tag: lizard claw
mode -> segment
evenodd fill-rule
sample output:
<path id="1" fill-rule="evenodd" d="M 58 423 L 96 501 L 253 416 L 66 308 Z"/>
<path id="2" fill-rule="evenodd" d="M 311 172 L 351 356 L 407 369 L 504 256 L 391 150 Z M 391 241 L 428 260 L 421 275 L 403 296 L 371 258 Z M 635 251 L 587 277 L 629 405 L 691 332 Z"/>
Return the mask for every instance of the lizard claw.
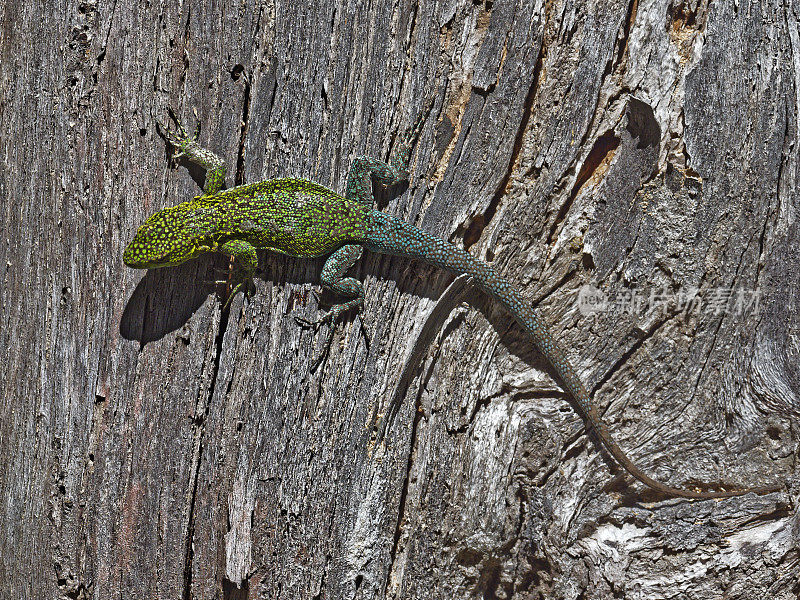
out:
<path id="1" fill-rule="evenodd" d="M 173 156 L 174 159 L 179 159 L 186 154 L 186 149 L 190 144 L 195 143 L 199 136 L 200 132 L 200 123 L 195 109 L 194 113 L 196 122 L 196 127 L 193 135 L 190 137 L 185 128 L 172 109 L 168 108 L 167 110 L 170 117 L 174 122 L 177 127 L 174 128 L 156 120 L 156 123 L 161 132 L 166 139 L 176 150 Z"/>
<path id="2" fill-rule="evenodd" d="M 238 281 L 231 290 L 226 300 L 222 310 L 224 311 L 228 310 L 232 301 L 236 295 L 241 291 L 247 299 L 248 299 L 254 296 L 257 290 L 250 272 L 246 272 L 243 276 L 237 276 L 230 280 L 216 280 L 215 283 L 221 285 L 228 285 L 234 282 Z"/>
<path id="3" fill-rule="evenodd" d="M 331 321 L 331 317 L 330 313 L 327 313 L 320 318 L 313 321 L 306 319 L 302 317 L 296 316 L 294 318 L 297 324 L 301 327 L 305 329 L 310 329 L 314 331 L 314 332 L 318 331 L 323 324 Z"/>

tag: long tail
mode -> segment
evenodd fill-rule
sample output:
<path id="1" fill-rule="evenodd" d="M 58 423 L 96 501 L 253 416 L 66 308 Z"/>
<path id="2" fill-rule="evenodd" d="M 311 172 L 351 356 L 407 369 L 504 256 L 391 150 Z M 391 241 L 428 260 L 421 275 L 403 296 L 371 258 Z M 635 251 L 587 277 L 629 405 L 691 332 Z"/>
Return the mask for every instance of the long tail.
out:
<path id="1" fill-rule="evenodd" d="M 619 464 L 637 479 L 653 489 L 669 495 L 690 498 L 721 498 L 737 496 L 752 492 L 763 494 L 780 490 L 782 486 L 764 486 L 732 491 L 697 492 L 675 488 L 654 480 L 637 468 L 611 437 L 606 424 L 591 401 L 587 390 L 562 350 L 533 309 L 524 303 L 520 294 L 488 264 L 477 259 L 467 252 L 440 239 L 434 237 L 409 224 L 384 213 L 373 211 L 369 217 L 369 223 L 363 244 L 367 249 L 380 253 L 412 257 L 458 274 L 465 273 L 471 276 L 482 290 L 500 302 L 526 330 L 531 336 L 535 345 L 554 369 L 570 394 L 574 397 L 588 424 L 587 429 L 595 432 L 603 445 Z"/>

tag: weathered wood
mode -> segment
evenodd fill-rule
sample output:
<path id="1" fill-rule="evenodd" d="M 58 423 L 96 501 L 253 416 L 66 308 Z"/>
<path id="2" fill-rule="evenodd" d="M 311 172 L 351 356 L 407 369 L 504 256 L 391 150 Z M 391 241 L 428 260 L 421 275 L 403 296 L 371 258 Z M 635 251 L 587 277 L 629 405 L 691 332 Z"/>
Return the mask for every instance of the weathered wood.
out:
<path id="1" fill-rule="evenodd" d="M 0 575 L 8 598 L 755 598 L 789 598 L 798 595 L 797 417 L 800 412 L 800 248 L 797 139 L 800 132 L 800 3 L 791 1 L 642 0 L 576 3 L 559 1 L 225 2 L 213 4 L 6 1 L 0 8 L 0 343 L 9 350 L 0 378 Z M 410 190 L 385 208 L 492 261 L 541 311 L 601 404 L 617 441 L 644 470 L 673 485 L 715 484 L 729 487 L 786 481 L 790 492 L 701 503 L 663 499 L 624 475 L 584 434 L 581 419 L 523 333 L 500 308 L 461 280 L 404 259 L 367 255 L 354 270 L 368 290 L 365 311 L 338 326 L 330 354 L 317 373 L 309 368 L 322 337 L 297 327 L 292 316 L 315 317 L 320 262 L 265 255 L 255 298 L 235 301 L 228 316 L 205 280 L 229 261 L 215 256 L 147 274 L 124 267 L 121 252 L 138 224 L 153 211 L 197 193 L 198 171 L 168 167 L 167 147 L 154 126 L 170 106 L 190 122 L 196 109 L 204 143 L 228 159 L 229 184 L 297 174 L 343 190 L 349 162 L 358 153 L 386 158 L 395 139 L 432 97 L 435 106 L 419 143 Z M 656 300 L 631 312 L 618 301 L 591 315 L 577 299 L 594 290 L 607 298 Z M 375 446 L 370 425 L 396 398 L 402 402 L 383 445 Z M 758 310 L 735 299 L 758 292 Z M 700 304 L 679 304 L 696 288 Z"/>

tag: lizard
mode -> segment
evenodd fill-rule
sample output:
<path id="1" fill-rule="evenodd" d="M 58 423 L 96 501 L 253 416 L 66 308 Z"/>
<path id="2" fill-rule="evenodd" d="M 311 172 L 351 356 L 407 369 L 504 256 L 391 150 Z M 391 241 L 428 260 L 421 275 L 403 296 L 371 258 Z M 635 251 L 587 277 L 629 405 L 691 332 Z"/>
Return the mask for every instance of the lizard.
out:
<path id="1" fill-rule="evenodd" d="M 256 292 L 253 278 L 258 267 L 257 249 L 305 258 L 328 256 L 321 271 L 321 285 L 344 298 L 313 324 L 329 323 L 331 335 L 338 319 L 348 310 L 361 308 L 365 298 L 363 283 L 346 274 L 366 249 L 373 252 L 413 258 L 460 275 L 466 273 L 477 286 L 503 306 L 525 330 L 576 403 L 586 423 L 586 428 L 627 472 L 647 486 L 665 495 L 696 499 L 725 498 L 750 493 L 765 494 L 781 490 L 783 486 L 773 485 L 734 490 L 695 490 L 672 487 L 654 479 L 639 469 L 613 439 L 606 423 L 573 366 L 536 311 L 526 303 L 522 294 L 488 263 L 474 257 L 471 253 L 376 208 L 372 182 L 388 187 L 408 182 L 411 156 L 430 106 L 400 138 L 386 162 L 364 156 L 353 158 L 344 195 L 303 178 L 279 178 L 225 189 L 226 165 L 221 157 L 198 144 L 199 124 L 191 136 L 170 110 L 177 129 L 157 123 L 167 142 L 176 149 L 175 158 L 182 157 L 206 170 L 202 195 L 152 214 L 139 228 L 123 252 L 123 262 L 131 268 L 154 268 L 180 264 L 201 254 L 215 252 L 230 255 L 236 268 L 232 289 L 222 310 L 227 310 L 232 298 L 240 291 L 248 298 Z"/>

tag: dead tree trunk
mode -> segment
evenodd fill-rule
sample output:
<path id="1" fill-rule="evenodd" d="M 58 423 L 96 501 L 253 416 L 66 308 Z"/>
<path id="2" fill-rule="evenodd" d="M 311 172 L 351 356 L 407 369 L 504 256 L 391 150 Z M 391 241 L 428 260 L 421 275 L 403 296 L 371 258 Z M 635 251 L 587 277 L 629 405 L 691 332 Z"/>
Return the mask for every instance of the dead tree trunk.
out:
<path id="1" fill-rule="evenodd" d="M 800 242 L 798 149 L 800 89 L 800 4 L 797 0 L 485 1 L 252 2 L 181 3 L 6 1 L 0 9 L 0 266 L 0 340 L 7 353 L 0 376 L 0 573 L 6 598 L 227 598 L 790 598 L 798 594 L 797 417 L 800 406 Z M 329 355 L 317 373 L 309 368 L 323 336 L 296 326 L 293 316 L 316 317 L 319 262 L 263 254 L 256 297 L 235 300 L 228 315 L 206 280 L 228 259 L 210 256 L 146 274 L 123 266 L 122 249 L 148 214 L 198 193 L 199 172 L 168 166 L 167 146 L 154 126 L 170 106 L 193 126 L 196 109 L 203 143 L 228 158 L 229 184 L 300 175 L 342 191 L 350 161 L 359 153 L 382 158 L 430 99 L 435 103 L 414 158 L 413 181 L 406 195 L 384 198 L 384 208 L 493 262 L 540 310 L 587 383 L 619 443 L 646 472 L 676 486 L 743 486 L 786 481 L 788 492 L 703 502 L 663 499 L 629 478 L 585 435 L 581 418 L 525 335 L 502 309 L 462 280 L 405 259 L 367 255 L 354 270 L 368 291 L 364 312 L 338 325 Z M 372 423 L 395 399 L 402 402 L 383 445 L 374 445 Z"/>

